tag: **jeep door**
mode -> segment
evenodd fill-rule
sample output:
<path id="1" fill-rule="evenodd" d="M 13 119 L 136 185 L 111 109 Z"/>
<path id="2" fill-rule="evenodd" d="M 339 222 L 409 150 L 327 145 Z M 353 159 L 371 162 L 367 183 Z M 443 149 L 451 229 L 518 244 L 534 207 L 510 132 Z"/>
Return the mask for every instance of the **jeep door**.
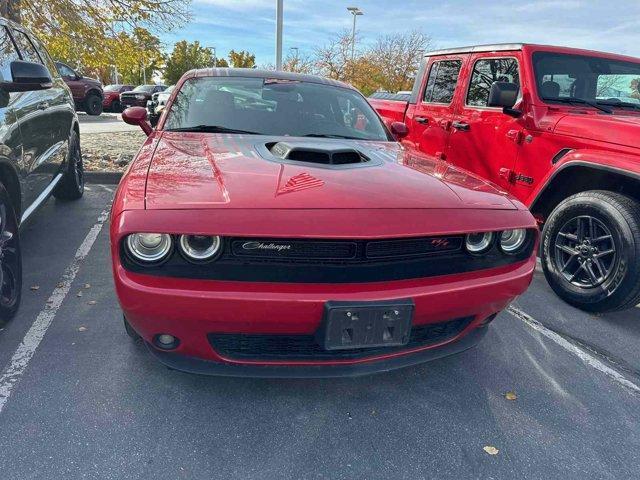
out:
<path id="1" fill-rule="evenodd" d="M 22 177 L 24 207 L 23 212 L 30 213 L 29 207 L 42 195 L 52 181 L 59 173 L 67 151 L 67 142 L 71 126 L 69 114 L 69 106 L 65 100 L 66 91 L 61 79 L 57 78 L 56 72 L 50 72 L 53 80 L 52 88 L 22 93 L 14 108 L 20 128 L 23 146 L 23 179 Z M 31 39 L 24 31 L 14 28 L 11 33 L 23 60 L 42 64 L 50 68 L 41 57 Z"/>
<path id="2" fill-rule="evenodd" d="M 447 160 L 453 164 L 478 174 L 483 177 L 506 189 L 512 187 L 510 181 L 519 150 L 518 145 L 523 141 L 520 120 L 504 114 L 502 108 L 488 107 L 489 92 L 492 84 L 497 81 L 510 82 L 520 85 L 520 70 L 521 52 L 485 52 L 472 55 L 460 98 L 452 117 L 451 132 L 446 152 Z"/>
<path id="3" fill-rule="evenodd" d="M 425 77 L 416 105 L 409 105 L 405 118 L 410 132 L 404 142 L 437 159 L 445 159 L 445 151 L 449 138 L 455 98 L 459 76 L 467 55 L 455 55 L 457 56 L 435 57 L 430 59 L 427 69 L 428 73 Z"/>

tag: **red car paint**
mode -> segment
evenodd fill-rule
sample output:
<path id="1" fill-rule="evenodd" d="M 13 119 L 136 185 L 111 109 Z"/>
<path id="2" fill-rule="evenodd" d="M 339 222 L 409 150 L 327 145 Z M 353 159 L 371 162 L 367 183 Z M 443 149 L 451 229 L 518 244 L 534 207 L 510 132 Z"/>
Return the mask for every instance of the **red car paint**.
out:
<path id="1" fill-rule="evenodd" d="M 103 101 L 103 108 L 106 110 L 112 110 L 116 105 L 116 111 L 122 108 L 119 102 L 119 98 L 121 93 L 132 90 L 135 87 L 132 85 L 114 85 L 112 86 L 106 86 L 102 93 L 104 94 Z"/>
<path id="2" fill-rule="evenodd" d="M 430 53 L 425 58 L 414 88 L 415 99 L 409 102 L 368 99 L 386 122 L 404 121 L 409 129 L 409 135 L 402 142 L 406 145 L 480 175 L 518 197 L 542 222 L 561 200 L 582 190 L 610 188 L 604 185 L 625 185 L 624 193 L 637 198 L 640 183 L 640 110 L 613 108 L 615 115 L 604 115 L 596 109 L 581 105 L 544 102 L 537 88 L 533 60 L 535 52 L 547 52 L 570 55 L 580 55 L 640 64 L 640 59 L 619 55 L 562 47 L 512 44 L 464 48 Z M 500 108 L 468 106 L 465 101 L 474 66 L 480 59 L 512 58 L 518 62 L 521 94 L 515 108 L 523 113 L 517 118 L 505 115 Z M 426 103 L 423 99 L 427 78 L 434 64 L 444 60 L 459 60 L 462 64 L 451 104 Z M 466 124 L 468 130 L 456 129 L 455 124 Z M 570 176 L 559 176 L 562 170 Z"/>
<path id="3" fill-rule="evenodd" d="M 251 375 L 265 375 L 268 366 L 282 367 L 276 375 L 318 375 L 300 367 L 328 367 L 322 375 L 335 375 L 330 367 L 347 366 L 350 374 L 390 369 L 390 362 L 428 351 L 445 351 L 486 331 L 485 323 L 528 288 L 535 266 L 535 247 L 520 261 L 481 270 L 389 281 L 349 283 L 307 283 L 180 278 L 142 273 L 129 269 L 122 258 L 123 239 L 133 232 L 153 232 L 281 239 L 341 239 L 360 240 L 414 238 L 522 228 L 535 232 L 535 220 L 521 203 L 480 178 L 393 142 L 352 142 L 381 153 L 386 160 L 365 169 L 335 170 L 302 164 L 271 162 L 257 156 L 253 145 L 270 141 L 273 137 L 163 131 L 167 110 L 171 109 L 173 99 L 188 77 L 218 75 L 221 69 L 188 73 L 178 84 L 159 123 L 159 129 L 153 130 L 121 181 L 112 208 L 110 234 L 113 272 L 117 295 L 128 322 L 158 356 L 173 367 L 199 371 L 178 362 L 228 367 L 259 367 L 264 370 L 251 371 Z M 452 338 L 433 344 L 354 359 L 273 360 L 232 358 L 218 353 L 206 339 L 209 333 L 272 335 L 313 335 L 322 324 L 325 304 L 330 301 L 374 301 L 410 298 L 415 303 L 413 326 L 428 325 L 468 316 L 472 321 Z M 162 355 L 154 345 L 154 336 L 166 332 L 181 339 L 175 350 Z M 269 72 L 269 78 L 279 74 L 296 79 L 314 78 Z"/>

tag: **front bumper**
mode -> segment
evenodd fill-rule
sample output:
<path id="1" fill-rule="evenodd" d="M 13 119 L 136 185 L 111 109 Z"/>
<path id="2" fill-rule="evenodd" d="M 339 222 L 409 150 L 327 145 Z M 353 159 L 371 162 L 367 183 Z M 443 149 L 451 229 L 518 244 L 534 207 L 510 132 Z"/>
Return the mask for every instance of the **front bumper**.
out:
<path id="1" fill-rule="evenodd" d="M 133 106 L 137 106 L 146 107 L 147 105 L 147 100 L 146 98 L 141 100 L 134 98 L 121 97 L 120 102 L 121 100 L 121 104 L 125 107 Z"/>
<path id="2" fill-rule="evenodd" d="M 411 365 L 465 350 L 478 342 L 486 328 L 483 322 L 503 309 L 529 286 L 535 266 L 535 256 L 525 261 L 504 267 L 469 273 L 399 281 L 352 284 L 294 284 L 182 279 L 161 277 L 132 273 L 116 261 L 114 265 L 114 275 L 117 294 L 126 318 L 137 333 L 141 335 L 156 357 L 174 369 L 220 375 L 268 376 L 334 376 L 366 374 Z M 215 350 L 207 338 L 209 333 L 313 335 L 321 324 L 325 302 L 333 300 L 354 302 L 401 299 L 411 298 L 415 305 L 413 325 L 418 326 L 472 316 L 468 325 L 454 337 L 441 342 L 407 350 L 348 360 L 250 360 L 226 357 Z M 180 339 L 178 347 L 170 352 L 160 351 L 153 346 L 153 340 L 159 333 L 168 333 Z"/>

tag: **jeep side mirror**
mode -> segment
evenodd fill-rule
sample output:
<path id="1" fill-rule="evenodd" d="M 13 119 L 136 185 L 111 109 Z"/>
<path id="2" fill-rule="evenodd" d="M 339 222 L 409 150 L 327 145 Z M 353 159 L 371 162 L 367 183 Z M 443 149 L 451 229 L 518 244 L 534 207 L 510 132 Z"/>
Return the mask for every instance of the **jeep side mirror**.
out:
<path id="1" fill-rule="evenodd" d="M 50 73 L 44 65 L 37 63 L 17 60 L 10 63 L 10 68 L 12 80 L 9 82 L 0 82 L 0 88 L 7 92 L 22 92 L 48 89 L 52 87 L 52 78 Z"/>
<path id="2" fill-rule="evenodd" d="M 147 110 L 143 107 L 135 106 L 125 109 L 122 113 L 122 118 L 125 123 L 133 125 L 138 125 L 144 132 L 148 136 L 153 131 L 152 127 L 147 118 Z"/>
<path id="3" fill-rule="evenodd" d="M 407 125 L 403 122 L 395 121 L 390 124 L 390 128 L 391 132 L 397 140 L 400 140 L 408 135 L 409 131 Z"/>
<path id="4" fill-rule="evenodd" d="M 488 101 L 488 107 L 502 107 L 505 114 L 516 117 L 520 116 L 522 112 L 513 108 L 517 100 L 519 92 L 519 87 L 517 84 L 509 82 L 493 82 L 490 89 Z"/>

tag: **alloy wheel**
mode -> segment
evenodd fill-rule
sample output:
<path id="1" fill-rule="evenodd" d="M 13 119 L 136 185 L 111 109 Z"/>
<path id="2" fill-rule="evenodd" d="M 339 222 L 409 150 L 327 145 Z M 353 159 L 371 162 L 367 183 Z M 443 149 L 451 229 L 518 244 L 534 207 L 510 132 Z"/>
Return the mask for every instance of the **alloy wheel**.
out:
<path id="1" fill-rule="evenodd" d="M 592 288 L 603 284 L 615 270 L 618 255 L 613 237 L 608 227 L 600 220 L 592 216 L 582 215 L 571 219 L 564 224 L 557 233 L 554 244 L 554 258 L 560 274 L 571 284 L 581 288 Z"/>

